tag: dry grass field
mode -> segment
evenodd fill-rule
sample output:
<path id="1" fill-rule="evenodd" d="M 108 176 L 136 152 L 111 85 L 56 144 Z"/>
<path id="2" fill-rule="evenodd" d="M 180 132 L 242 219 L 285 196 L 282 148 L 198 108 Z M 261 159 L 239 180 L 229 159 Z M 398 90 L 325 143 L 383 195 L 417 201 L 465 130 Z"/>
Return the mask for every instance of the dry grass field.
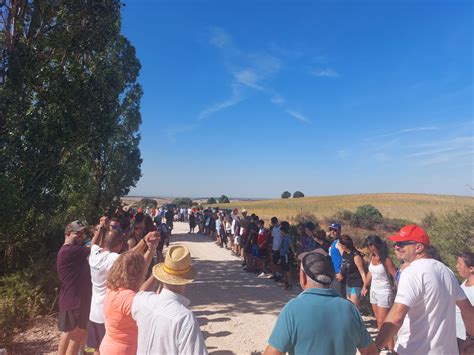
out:
<path id="1" fill-rule="evenodd" d="M 268 220 L 273 216 L 277 216 L 281 220 L 286 220 L 293 222 L 296 215 L 300 213 L 308 213 L 313 214 L 320 220 L 333 215 L 338 211 L 344 209 L 354 211 L 358 206 L 369 204 L 377 208 L 385 217 L 406 219 L 414 222 L 419 223 L 425 215 L 431 212 L 438 216 L 454 210 L 462 210 L 467 207 L 474 207 L 474 198 L 470 197 L 439 195 L 385 193 L 379 194 L 367 194 L 313 197 L 251 201 L 240 201 L 218 206 L 228 208 L 245 208 L 251 213 L 255 213 L 263 219 Z"/>

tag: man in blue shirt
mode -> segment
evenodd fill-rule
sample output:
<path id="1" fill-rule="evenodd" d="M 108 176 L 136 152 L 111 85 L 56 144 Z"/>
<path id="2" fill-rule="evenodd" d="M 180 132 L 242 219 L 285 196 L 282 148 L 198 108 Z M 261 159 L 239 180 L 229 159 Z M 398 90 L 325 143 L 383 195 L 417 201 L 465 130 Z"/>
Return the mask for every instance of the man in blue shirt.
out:
<path id="1" fill-rule="evenodd" d="M 300 284 L 304 291 L 296 298 L 287 303 L 280 314 L 270 337 L 264 355 L 279 355 L 287 352 L 291 354 L 322 354 L 326 355 L 355 354 L 357 349 L 363 354 L 376 354 L 377 351 L 357 309 L 351 302 L 338 296 L 330 287 L 335 274 L 331 259 L 322 249 L 313 252 L 301 254 L 301 265 L 299 277 Z"/>
<path id="2" fill-rule="evenodd" d="M 345 297 L 345 286 L 343 281 L 343 277 L 341 273 L 342 257 L 343 250 L 339 245 L 339 239 L 341 235 L 341 225 L 338 223 L 332 223 L 329 227 L 329 235 L 333 240 L 330 248 L 329 249 L 329 253 L 331 257 L 334 268 L 336 274 L 331 286 L 341 297 Z"/>

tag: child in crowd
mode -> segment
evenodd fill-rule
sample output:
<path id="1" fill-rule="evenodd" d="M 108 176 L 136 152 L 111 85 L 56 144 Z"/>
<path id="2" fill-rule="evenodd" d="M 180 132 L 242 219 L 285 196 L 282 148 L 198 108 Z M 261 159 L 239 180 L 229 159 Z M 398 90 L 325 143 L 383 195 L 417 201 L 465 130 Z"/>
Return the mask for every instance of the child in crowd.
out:
<path id="1" fill-rule="evenodd" d="M 280 257 L 280 266 L 284 275 L 284 290 L 291 290 L 292 288 L 291 263 L 291 255 L 292 251 L 291 246 L 291 238 L 289 234 L 290 228 L 290 224 L 286 221 L 282 221 L 280 224 L 281 239 L 279 251 Z"/>
<path id="2" fill-rule="evenodd" d="M 268 254 L 268 231 L 265 229 L 263 220 L 259 220 L 258 226 L 259 230 L 257 240 L 257 247 L 258 253 L 257 266 L 260 272 L 258 276 L 260 278 L 266 278 L 269 276 L 265 272 L 265 261 Z"/>

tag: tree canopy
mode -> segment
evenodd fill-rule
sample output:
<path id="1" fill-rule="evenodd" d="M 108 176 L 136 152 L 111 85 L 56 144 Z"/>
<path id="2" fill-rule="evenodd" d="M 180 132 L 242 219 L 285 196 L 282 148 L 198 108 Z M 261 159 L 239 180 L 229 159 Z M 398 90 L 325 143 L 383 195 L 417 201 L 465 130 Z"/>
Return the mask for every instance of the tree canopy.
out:
<path id="1" fill-rule="evenodd" d="M 281 198 L 283 199 L 287 199 L 291 197 L 291 193 L 289 191 L 285 191 L 281 194 Z"/>
<path id="2" fill-rule="evenodd" d="M 297 191 L 293 193 L 293 198 L 301 198 L 305 196 L 301 191 Z"/>

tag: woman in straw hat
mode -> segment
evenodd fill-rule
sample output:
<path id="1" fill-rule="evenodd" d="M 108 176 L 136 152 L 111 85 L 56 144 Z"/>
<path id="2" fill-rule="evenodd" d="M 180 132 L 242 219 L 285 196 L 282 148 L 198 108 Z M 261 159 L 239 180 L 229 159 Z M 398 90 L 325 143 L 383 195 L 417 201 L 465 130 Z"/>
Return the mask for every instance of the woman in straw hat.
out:
<path id="1" fill-rule="evenodd" d="M 168 249 L 164 262 L 153 266 L 153 276 L 162 283 L 163 288 L 159 294 L 155 292 L 140 292 L 134 297 L 132 308 L 132 316 L 138 326 L 138 353 L 143 354 L 208 354 L 197 320 L 192 311 L 187 308 L 190 302 L 184 295 L 186 285 L 190 284 L 195 279 L 197 272 L 191 265 L 191 256 L 188 248 L 178 245 L 173 245 Z"/>
<path id="2" fill-rule="evenodd" d="M 154 235 L 154 238 L 147 239 L 147 243 L 148 249 L 144 256 L 142 253 L 132 250 L 121 254 L 114 263 L 108 274 L 107 281 L 107 290 L 104 302 L 104 313 L 106 333 L 100 346 L 100 352 L 104 354 L 129 355 L 137 353 L 137 337 L 138 331 L 136 323 L 131 316 L 132 301 L 139 289 L 146 289 L 152 286 L 150 279 L 144 283 L 145 272 L 148 268 L 153 257 L 156 253 L 156 247 L 160 239 Z"/>

